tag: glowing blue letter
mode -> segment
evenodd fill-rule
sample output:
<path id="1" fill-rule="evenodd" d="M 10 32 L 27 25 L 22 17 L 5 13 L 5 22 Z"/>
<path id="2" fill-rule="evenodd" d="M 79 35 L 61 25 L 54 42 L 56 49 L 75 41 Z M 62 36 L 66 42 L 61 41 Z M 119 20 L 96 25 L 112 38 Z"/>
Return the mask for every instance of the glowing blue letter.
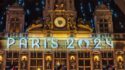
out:
<path id="1" fill-rule="evenodd" d="M 112 49 L 113 47 L 113 43 L 110 39 L 110 42 L 106 37 L 106 41 L 107 45 L 109 45 Z"/>
<path id="2" fill-rule="evenodd" d="M 35 48 L 35 46 L 39 48 L 40 48 L 40 44 L 39 46 L 40 42 L 40 40 L 36 38 L 32 38 L 32 48 Z"/>
<path id="3" fill-rule="evenodd" d="M 11 48 L 9 47 L 15 43 L 15 39 L 13 38 L 8 38 L 7 43 L 7 48 Z"/>
<path id="4" fill-rule="evenodd" d="M 94 40 L 95 48 L 102 48 L 99 46 L 101 42 L 101 40 L 97 38 Z"/>
<path id="5" fill-rule="evenodd" d="M 73 49 L 74 47 L 73 42 L 74 44 L 74 39 L 72 38 L 70 38 L 67 40 L 68 46 L 67 48 Z"/>
<path id="6" fill-rule="evenodd" d="M 19 42 L 20 42 L 20 48 L 24 48 L 23 47 L 27 48 L 27 43 L 28 43 L 26 38 L 21 38 Z"/>
<path id="7" fill-rule="evenodd" d="M 58 48 L 58 44 L 56 39 L 52 38 L 51 43 L 52 43 L 51 46 L 53 48 Z"/>
<path id="8" fill-rule="evenodd" d="M 46 50 L 47 46 L 47 40 L 48 39 L 44 38 L 44 47 Z"/>
<path id="9" fill-rule="evenodd" d="M 85 42 L 86 46 L 84 47 L 89 48 L 90 43 L 89 40 L 85 39 L 81 39 L 78 41 L 78 45 L 81 49 L 82 47 L 83 42 Z"/>

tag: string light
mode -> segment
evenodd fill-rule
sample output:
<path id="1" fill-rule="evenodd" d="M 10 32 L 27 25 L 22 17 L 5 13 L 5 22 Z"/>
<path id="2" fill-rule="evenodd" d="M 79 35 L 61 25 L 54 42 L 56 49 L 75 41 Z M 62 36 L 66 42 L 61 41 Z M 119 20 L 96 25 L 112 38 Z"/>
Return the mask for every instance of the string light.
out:
<path id="1" fill-rule="evenodd" d="M 123 26 L 122 22 L 119 22 L 120 27 L 123 28 L 124 28 L 124 24 Z"/>
<path id="2" fill-rule="evenodd" d="M 2 20 L 1 22 L 0 20 L 0 24 L 3 24 Z"/>
<path id="3" fill-rule="evenodd" d="M 24 6 L 24 0 L 18 0 L 18 4 L 22 6 L 23 8 Z"/>
<path id="4" fill-rule="evenodd" d="M 37 6 L 36 11 L 40 11 L 40 7 L 39 9 Z"/>
<path id="5" fill-rule="evenodd" d="M 91 4 L 89 3 L 88 2 L 89 11 L 92 12 Z"/>
<path id="6" fill-rule="evenodd" d="M 28 16 L 29 14 L 30 16 L 30 10 L 28 8 L 26 12 Z"/>

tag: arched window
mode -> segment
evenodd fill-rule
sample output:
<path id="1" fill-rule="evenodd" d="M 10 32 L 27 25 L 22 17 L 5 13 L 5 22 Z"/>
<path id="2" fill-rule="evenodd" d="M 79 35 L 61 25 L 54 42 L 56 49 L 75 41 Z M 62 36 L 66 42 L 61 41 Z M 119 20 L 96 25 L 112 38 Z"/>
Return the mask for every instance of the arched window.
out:
<path id="1" fill-rule="evenodd" d="M 100 28 L 100 32 L 105 33 L 109 32 L 108 29 L 108 21 L 105 19 L 100 19 L 100 23 L 99 26 Z"/>
<path id="2" fill-rule="evenodd" d="M 19 27 L 20 29 L 19 24 L 19 20 L 16 16 L 15 18 L 11 18 L 10 22 L 12 23 L 9 25 L 13 25 L 11 26 L 10 27 L 10 32 L 19 32 Z"/>

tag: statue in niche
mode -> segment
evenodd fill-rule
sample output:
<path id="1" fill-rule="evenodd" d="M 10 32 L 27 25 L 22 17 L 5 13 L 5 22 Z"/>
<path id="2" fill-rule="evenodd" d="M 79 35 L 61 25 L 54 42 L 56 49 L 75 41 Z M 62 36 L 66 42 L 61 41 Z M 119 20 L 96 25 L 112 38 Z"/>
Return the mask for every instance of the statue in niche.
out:
<path id="1" fill-rule="evenodd" d="M 91 28 L 89 23 L 88 22 L 84 24 L 83 20 L 81 19 L 82 18 L 78 19 L 78 22 L 76 26 L 78 27 L 76 28 L 80 28 L 78 29 L 91 32 L 93 32 L 93 29 Z"/>
<path id="2" fill-rule="evenodd" d="M 64 10 L 64 0 L 56 0 L 55 6 L 55 10 Z"/>
<path id="3" fill-rule="evenodd" d="M 24 57 L 24 61 L 23 59 L 21 66 L 22 64 L 22 69 L 25 70 L 27 69 L 27 62 L 25 58 Z"/>
<path id="4" fill-rule="evenodd" d="M 119 59 L 118 66 L 121 70 L 123 67 L 123 63 L 122 59 Z"/>
<path id="5" fill-rule="evenodd" d="M 46 59 L 45 63 L 45 67 L 48 69 L 51 69 L 52 67 L 52 60 L 51 62 L 52 58 L 51 56 L 48 56 L 44 59 Z"/>
<path id="6" fill-rule="evenodd" d="M 99 62 L 97 58 L 96 57 L 94 61 L 95 63 L 95 68 L 99 68 Z"/>
<path id="7" fill-rule="evenodd" d="M 30 25 L 26 31 L 28 32 L 30 31 L 37 30 L 35 31 L 39 30 L 42 30 L 44 28 L 44 24 L 43 20 L 40 19 L 42 18 L 37 18 L 34 22 L 33 20 L 33 24 Z"/>
<path id="8" fill-rule="evenodd" d="M 51 61 L 47 61 L 46 65 L 47 69 L 51 69 Z"/>
<path id="9" fill-rule="evenodd" d="M 51 24 L 50 20 L 51 22 L 50 16 L 51 18 L 50 14 L 48 17 L 47 15 L 46 22 L 44 22 L 44 29 L 49 30 L 51 29 Z"/>
<path id="10" fill-rule="evenodd" d="M 75 69 L 76 67 L 76 62 L 74 61 L 72 61 L 71 64 L 72 69 Z"/>
<path id="11" fill-rule="evenodd" d="M 75 56 L 71 56 L 70 59 L 70 64 L 72 69 L 75 69 L 76 67 L 76 60 Z"/>
<path id="12" fill-rule="evenodd" d="M 12 18 L 11 20 L 12 24 L 10 24 L 14 26 L 12 27 L 10 27 L 10 32 L 19 32 L 19 27 L 20 29 L 19 25 L 18 21 L 19 23 L 19 19 L 15 17 L 16 18 Z"/>
<path id="13" fill-rule="evenodd" d="M 42 19 L 41 21 L 41 18 L 39 18 L 35 21 L 34 22 L 32 25 L 31 24 L 27 30 L 28 31 L 32 31 L 37 30 L 35 31 L 42 30 L 49 30 L 50 28 L 50 22 L 51 24 L 50 20 L 50 16 L 49 16 L 44 20 Z"/>
<path id="14" fill-rule="evenodd" d="M 68 19 L 70 30 L 76 30 L 76 23 L 71 21 L 75 20 L 73 18 L 73 16 L 70 16 Z"/>

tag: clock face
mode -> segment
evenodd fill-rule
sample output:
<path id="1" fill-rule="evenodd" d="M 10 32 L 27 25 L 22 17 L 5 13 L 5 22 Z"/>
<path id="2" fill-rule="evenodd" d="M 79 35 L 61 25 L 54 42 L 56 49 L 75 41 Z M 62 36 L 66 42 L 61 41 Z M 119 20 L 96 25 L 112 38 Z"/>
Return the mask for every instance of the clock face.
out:
<path id="1" fill-rule="evenodd" d="M 61 17 L 57 17 L 54 22 L 55 26 L 61 28 L 65 26 L 66 25 L 66 21 L 65 18 Z"/>

